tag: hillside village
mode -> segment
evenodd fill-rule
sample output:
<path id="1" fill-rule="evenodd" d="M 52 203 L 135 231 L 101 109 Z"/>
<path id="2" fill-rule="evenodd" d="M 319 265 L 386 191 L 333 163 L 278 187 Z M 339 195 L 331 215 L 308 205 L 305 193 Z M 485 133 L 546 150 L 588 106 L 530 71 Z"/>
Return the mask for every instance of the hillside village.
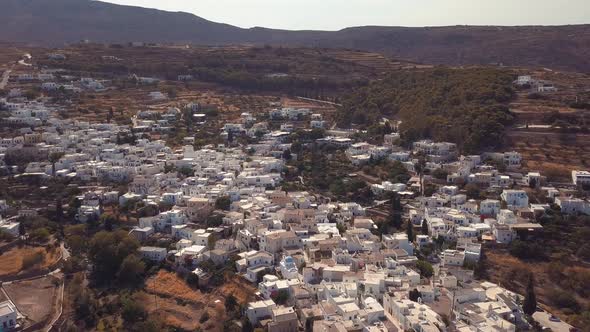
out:
<path id="1" fill-rule="evenodd" d="M 235 118 L 219 121 L 197 100 L 162 109 L 142 109 L 131 115 L 126 124 L 117 123 L 115 110 L 94 122 L 62 116 L 69 94 L 97 93 L 116 87 L 116 82 L 48 70 L 29 69 L 10 77 L 1 101 L 0 168 L 4 189 L 0 197 L 0 226 L 4 255 L 20 241 L 54 248 L 61 255 L 59 263 L 33 274 L 0 276 L 1 281 L 14 281 L 53 273 L 56 288 L 67 289 L 80 278 L 87 286 L 93 275 L 110 274 L 114 281 L 129 278 L 140 285 L 161 270 L 173 272 L 193 289 L 214 291 L 230 278 L 254 293 L 241 304 L 232 294 L 223 294 L 227 318 L 231 310 L 237 315 L 219 330 L 316 331 L 393 331 L 442 332 L 517 331 L 546 328 L 555 331 L 571 331 L 575 328 L 547 310 L 548 306 L 527 305 L 535 295 L 533 274 L 526 293 L 518 293 L 510 286 L 486 280 L 484 263 L 487 251 L 533 241 L 543 232 L 543 218 L 557 213 L 561 216 L 590 216 L 590 204 L 585 193 L 590 187 L 590 171 L 572 168 L 570 183 L 553 183 L 540 171 L 522 169 L 523 156 L 515 151 L 482 151 L 478 154 L 463 155 L 455 143 L 426 140 L 403 142 L 398 120 L 383 119 L 378 135 L 362 129 L 342 129 L 312 101 L 308 107 L 291 107 L 280 102 L 268 102 L 264 112 L 241 111 Z M 330 159 L 339 154 L 352 171 L 338 181 L 347 188 L 355 184 L 363 188 L 361 201 L 314 187 L 313 180 L 304 163 L 311 153 Z M 81 235 L 124 232 L 121 242 L 138 244 L 111 274 L 100 255 L 87 248 Z M 25 329 L 38 324 L 18 297 L 7 295 L 0 304 L 0 328 Z M 158 78 L 134 76 L 127 78 L 137 85 L 148 85 L 142 98 L 156 102 L 175 99 L 174 94 L 157 88 Z M 515 85 L 529 85 L 537 93 L 552 93 L 558 89 L 549 82 L 534 82 L 529 75 L 517 78 Z M 66 310 L 60 309 L 41 322 L 51 328 L 67 325 Z M 217 134 L 197 140 L 189 133 L 170 143 L 178 131 L 208 130 Z M 57 305 L 70 307 L 69 314 L 75 318 L 78 299 L 72 298 Z M 13 198 L 22 186 L 39 200 Z M 202 330 L 217 317 L 196 317 Z M 47 216 L 60 226 L 38 223 L 39 216 Z M 375 169 L 397 170 L 385 180 Z M 51 60 L 66 61 L 65 54 L 49 54 Z M 36 97 L 25 93 L 31 84 L 40 93 Z M 193 80 L 191 74 L 176 76 L 179 82 Z"/>

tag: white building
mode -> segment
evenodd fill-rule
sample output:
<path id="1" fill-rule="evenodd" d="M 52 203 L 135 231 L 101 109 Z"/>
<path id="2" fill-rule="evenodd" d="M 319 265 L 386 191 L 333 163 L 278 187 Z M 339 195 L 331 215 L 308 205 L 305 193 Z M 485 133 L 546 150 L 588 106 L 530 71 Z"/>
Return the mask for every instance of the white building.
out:
<path id="1" fill-rule="evenodd" d="M 280 267 L 281 275 L 286 279 L 294 279 L 298 278 L 298 270 L 296 265 L 292 257 L 290 256 L 286 256 L 282 259 L 280 263 Z"/>
<path id="2" fill-rule="evenodd" d="M 246 315 L 248 319 L 251 324 L 256 325 L 261 319 L 266 318 L 272 318 L 272 310 L 276 308 L 276 304 L 272 300 L 268 299 L 270 300 L 265 300 L 254 302 L 249 302 L 246 311 Z"/>
<path id="3" fill-rule="evenodd" d="M 491 199 L 487 199 L 480 202 L 480 214 L 489 217 L 495 217 L 501 209 L 501 205 L 500 201 Z"/>
<path id="4" fill-rule="evenodd" d="M 532 85 L 534 82 L 533 78 L 529 75 L 521 75 L 523 76 L 518 76 L 517 80 L 514 83 L 520 86 L 527 85 Z"/>
<path id="5" fill-rule="evenodd" d="M 562 214 L 570 214 L 574 215 L 579 214 L 583 214 L 590 215 L 590 202 L 582 199 L 577 198 L 559 197 L 555 197 L 555 203 L 560 207 Z"/>
<path id="6" fill-rule="evenodd" d="M 167 252 L 166 248 L 153 247 L 149 247 L 145 246 L 147 247 L 141 247 L 139 248 L 139 252 L 143 258 L 152 261 L 156 262 L 160 262 L 166 259 L 167 253 Z"/>
<path id="7" fill-rule="evenodd" d="M 529 199 L 527 193 L 523 190 L 503 190 L 501 197 L 507 204 L 511 208 L 521 208 L 528 207 Z"/>
<path id="8" fill-rule="evenodd" d="M 493 228 L 493 234 L 496 241 L 496 242 L 501 243 L 507 244 L 512 242 L 516 237 L 516 232 L 509 227 L 511 226 L 504 224 L 496 224 Z"/>
<path id="9" fill-rule="evenodd" d="M 382 242 L 384 247 L 390 249 L 402 249 L 406 251 L 409 255 L 413 255 L 414 248 L 411 242 L 410 242 L 406 233 L 398 233 L 394 234 L 382 234 Z"/>
<path id="10" fill-rule="evenodd" d="M 520 153 L 513 151 L 511 152 L 505 152 L 503 155 L 503 160 L 505 165 L 511 167 L 518 167 L 520 166 L 522 161 L 522 157 Z"/>
<path id="11" fill-rule="evenodd" d="M 404 331 L 411 330 L 419 332 L 430 332 L 445 331 L 445 325 L 441 317 L 429 307 L 424 304 L 417 303 L 405 298 L 401 299 L 392 294 L 386 293 L 383 300 L 383 305 L 386 317 L 392 321 Z"/>
<path id="12" fill-rule="evenodd" d="M 572 172 L 572 178 L 573 184 L 578 185 L 590 185 L 590 172 L 586 171 L 582 171 L 574 170 Z"/>
<path id="13" fill-rule="evenodd" d="M 152 100 L 157 101 L 163 100 L 167 99 L 167 96 L 163 93 L 159 91 L 154 91 L 149 93 L 149 96 Z"/>
<path id="14" fill-rule="evenodd" d="M 0 303 L 0 326 L 2 331 L 8 331 L 16 328 L 17 324 L 17 309 L 11 301 L 5 301 Z"/>
<path id="15" fill-rule="evenodd" d="M 446 267 L 449 266 L 459 266 L 459 267 L 463 266 L 465 259 L 465 253 L 460 251 L 448 249 L 442 253 L 442 265 Z"/>

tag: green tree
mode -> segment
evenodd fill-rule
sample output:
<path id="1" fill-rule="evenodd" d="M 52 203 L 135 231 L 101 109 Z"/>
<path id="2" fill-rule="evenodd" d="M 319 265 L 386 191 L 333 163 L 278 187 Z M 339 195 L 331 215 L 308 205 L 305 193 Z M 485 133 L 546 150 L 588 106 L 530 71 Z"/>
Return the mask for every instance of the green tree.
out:
<path id="1" fill-rule="evenodd" d="M 283 151 L 282 157 L 283 159 L 288 161 L 292 159 L 291 150 L 289 149 L 287 149 Z"/>
<path id="2" fill-rule="evenodd" d="M 42 227 L 43 228 L 38 228 L 32 231 L 30 235 L 33 240 L 42 242 L 46 242 L 49 238 L 50 234 L 48 230 L 47 229 Z"/>
<path id="3" fill-rule="evenodd" d="M 197 274 L 190 272 L 192 273 L 188 273 L 186 279 L 187 284 L 191 286 L 192 287 L 198 288 L 199 284 L 199 278 Z"/>
<path id="4" fill-rule="evenodd" d="M 407 183 L 407 182 L 411 177 L 408 172 L 404 164 L 398 161 L 394 161 L 392 162 L 387 164 L 389 174 L 388 175 L 388 179 L 393 182 L 400 183 Z"/>
<path id="5" fill-rule="evenodd" d="M 22 222 L 19 222 L 19 236 L 25 236 L 26 234 L 26 230 L 24 222 L 20 221 Z"/>
<path id="6" fill-rule="evenodd" d="M 194 174 L 194 170 L 192 168 L 188 167 L 183 167 L 178 170 L 179 173 L 186 177 L 192 177 Z"/>
<path id="7" fill-rule="evenodd" d="M 441 168 L 438 168 L 433 171 L 432 176 L 440 180 L 446 180 L 449 173 L 445 170 Z"/>
<path id="8" fill-rule="evenodd" d="M 62 152 L 53 152 L 49 154 L 49 161 L 51 162 L 52 166 L 52 176 L 56 177 L 56 162 L 60 160 L 64 155 L 64 153 Z"/>
<path id="9" fill-rule="evenodd" d="M 68 213 L 69 217 L 74 217 L 80 207 L 81 207 L 82 203 L 77 197 L 72 197 L 68 204 Z"/>
<path id="10" fill-rule="evenodd" d="M 45 259 L 45 255 L 41 252 L 33 252 L 35 253 L 25 255 L 22 260 L 22 266 L 25 270 L 30 268 L 38 264 L 42 263 Z"/>
<path id="11" fill-rule="evenodd" d="M 242 324 L 242 332 L 253 332 L 254 330 L 254 329 L 251 322 L 250 322 L 248 318 L 245 318 Z"/>
<path id="12" fill-rule="evenodd" d="M 230 209 L 231 201 L 229 197 L 227 196 L 222 196 L 218 198 L 217 198 L 215 202 L 215 208 L 218 209 L 227 211 Z"/>
<path id="13" fill-rule="evenodd" d="M 413 226 L 410 220 L 408 220 L 406 227 L 407 227 L 406 230 L 407 235 L 410 242 L 414 242 L 415 240 L 415 236 Z"/>
<path id="14" fill-rule="evenodd" d="M 57 222 L 61 222 L 63 219 L 63 209 L 62 200 L 59 198 L 57 198 L 55 206 L 56 204 L 55 217 Z"/>
<path id="15" fill-rule="evenodd" d="M 135 253 L 139 247 L 139 243 L 134 239 L 128 236 L 127 232 L 122 230 L 112 232 L 100 231 L 94 235 L 89 242 L 88 247 L 88 254 L 90 259 L 94 265 L 94 274 L 98 277 L 97 280 L 107 282 L 112 280 L 116 275 L 119 270 L 124 259 L 128 256 Z"/>
<path id="16" fill-rule="evenodd" d="M 121 283 L 131 285 L 139 283 L 145 271 L 145 263 L 134 254 L 131 254 L 126 257 L 121 264 L 121 265 L 117 274 L 118 279 Z"/>
<path id="17" fill-rule="evenodd" d="M 291 144 L 291 149 L 290 147 L 291 152 L 295 153 L 297 154 L 301 152 L 303 147 L 301 143 L 298 141 L 296 141 Z"/>
<path id="18" fill-rule="evenodd" d="M 233 312 L 236 308 L 238 305 L 238 304 L 237 300 L 233 294 L 231 294 L 225 298 L 225 307 L 227 312 Z"/>
<path id="19" fill-rule="evenodd" d="M 422 296 L 420 291 L 417 289 L 415 288 L 409 292 L 409 299 L 414 302 L 418 302 L 418 299 Z"/>
<path id="20" fill-rule="evenodd" d="M 478 185 L 471 183 L 469 184 L 467 184 L 464 189 L 465 189 L 467 198 L 472 199 L 482 199 L 482 196 L 481 191 Z"/>
<path id="21" fill-rule="evenodd" d="M 142 320 L 146 317 L 146 311 L 142 304 L 134 299 L 130 297 L 124 297 L 121 302 L 122 302 L 122 316 L 125 321 L 131 323 L 136 322 Z"/>
<path id="22" fill-rule="evenodd" d="M 151 318 L 148 318 L 144 321 L 136 322 L 133 326 L 131 330 L 131 332 L 164 332 L 171 331 L 165 325 L 162 321 L 157 318 L 149 317 Z"/>
<path id="23" fill-rule="evenodd" d="M 210 319 L 210 315 L 206 310 L 201 316 L 199 319 L 199 322 L 202 324 L 206 322 Z"/>
<path id="24" fill-rule="evenodd" d="M 429 262 L 422 260 L 418 260 L 417 264 L 416 262 L 416 267 L 417 267 L 422 278 L 429 278 L 433 276 L 434 272 L 434 270 L 432 266 Z"/>
<path id="25" fill-rule="evenodd" d="M 86 288 L 77 292 L 74 296 L 74 307 L 75 313 L 77 318 L 82 320 L 88 325 L 93 325 L 95 322 L 97 317 L 96 315 L 98 304 L 94 292 Z"/>
<path id="26" fill-rule="evenodd" d="M 434 185 L 429 183 L 424 186 L 423 187 L 423 192 L 425 197 L 429 197 L 435 194 L 437 190 L 437 187 Z"/>
<path id="27" fill-rule="evenodd" d="M 289 298 L 289 294 L 287 290 L 281 289 L 273 296 L 273 301 L 279 305 L 285 305 Z"/>
<path id="28" fill-rule="evenodd" d="M 532 316 L 536 310 L 537 305 L 536 296 L 534 288 L 534 278 L 532 273 L 530 273 L 529 276 L 523 305 L 523 309 L 524 313 L 530 316 Z"/>
<path id="29" fill-rule="evenodd" d="M 392 195 L 391 199 L 390 214 L 390 225 L 395 228 L 398 229 L 402 226 L 402 213 L 403 209 L 401 205 L 401 199 L 399 194 L 395 192 Z"/>
<path id="30" fill-rule="evenodd" d="M 117 218 L 111 214 L 106 213 L 102 213 L 104 214 L 101 214 L 100 219 L 101 223 L 104 225 L 104 229 L 107 231 L 112 231 L 113 229 L 113 225 L 117 220 Z"/>
<path id="31" fill-rule="evenodd" d="M 474 277 L 481 280 L 486 278 L 487 276 L 486 263 L 487 258 L 483 249 L 480 254 L 480 258 L 479 259 L 475 265 L 474 270 Z"/>
<path id="32" fill-rule="evenodd" d="M 346 232 L 347 228 L 344 224 L 342 224 L 338 223 L 336 226 L 340 234 L 342 235 Z"/>
<path id="33" fill-rule="evenodd" d="M 529 186 L 531 189 L 535 189 L 537 186 L 537 180 L 535 179 L 530 179 L 529 182 Z"/>
<path id="34" fill-rule="evenodd" d="M 428 235 L 429 233 L 428 228 L 428 224 L 426 219 L 423 219 L 421 225 L 421 233 L 424 235 Z"/>
<path id="35" fill-rule="evenodd" d="M 530 241 L 514 240 L 510 245 L 509 251 L 511 255 L 521 259 L 543 259 L 545 256 L 545 252 L 546 248 L 542 244 Z"/>
<path id="36" fill-rule="evenodd" d="M 114 116 L 114 109 L 115 108 L 111 107 L 108 112 L 107 115 L 107 123 L 110 123 Z"/>

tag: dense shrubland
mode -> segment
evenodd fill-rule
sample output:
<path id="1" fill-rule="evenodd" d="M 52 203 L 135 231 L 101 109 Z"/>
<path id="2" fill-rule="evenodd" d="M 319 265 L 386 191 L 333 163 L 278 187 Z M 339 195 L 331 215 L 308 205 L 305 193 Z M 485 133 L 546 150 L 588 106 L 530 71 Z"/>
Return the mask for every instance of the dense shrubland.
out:
<path id="1" fill-rule="evenodd" d="M 493 147 L 501 143 L 505 126 L 510 124 L 513 118 L 506 104 L 513 98 L 512 82 L 513 76 L 508 72 L 491 68 L 455 69 L 437 68 L 432 70 L 416 71 L 394 71 L 386 78 L 358 89 L 344 100 L 342 109 L 339 115 L 340 125 L 371 125 L 383 118 L 397 118 L 402 121 L 401 130 L 406 141 L 410 141 L 420 138 L 431 138 L 436 140 L 456 142 L 463 151 L 474 152 L 483 147 Z"/>

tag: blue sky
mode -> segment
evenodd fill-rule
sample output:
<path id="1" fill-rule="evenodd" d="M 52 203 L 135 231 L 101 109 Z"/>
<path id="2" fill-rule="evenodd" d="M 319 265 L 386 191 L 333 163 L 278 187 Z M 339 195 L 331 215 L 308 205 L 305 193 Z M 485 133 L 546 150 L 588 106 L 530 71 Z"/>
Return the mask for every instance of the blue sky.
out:
<path id="1" fill-rule="evenodd" d="M 245 27 L 262 26 L 272 28 L 337 30 L 345 27 L 367 25 L 410 26 L 472 25 L 553 25 L 590 23 L 590 0 L 105 0 L 108 2 L 168 10 L 189 12 L 210 20 Z"/>

